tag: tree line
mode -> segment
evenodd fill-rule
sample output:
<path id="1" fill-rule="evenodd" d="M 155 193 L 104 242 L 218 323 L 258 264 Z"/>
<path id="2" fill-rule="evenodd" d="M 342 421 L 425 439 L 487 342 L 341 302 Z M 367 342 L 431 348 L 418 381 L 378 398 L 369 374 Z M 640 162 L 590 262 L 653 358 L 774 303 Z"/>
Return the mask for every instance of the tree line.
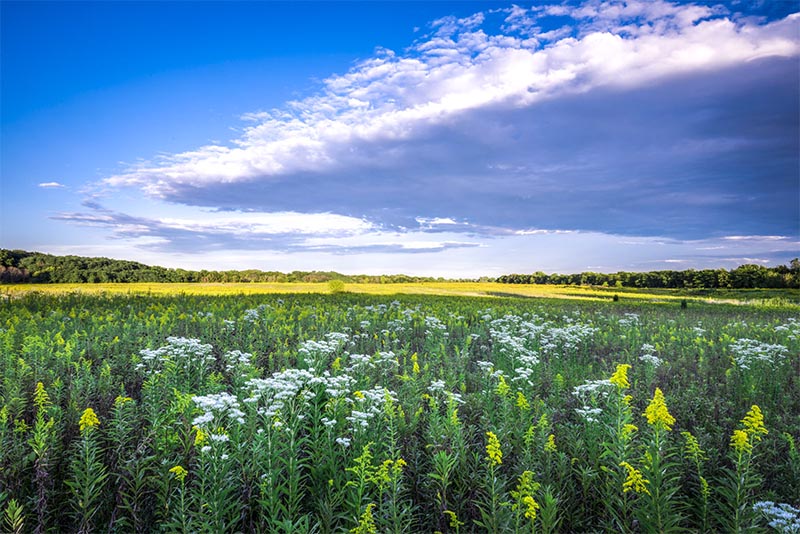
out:
<path id="1" fill-rule="evenodd" d="M 0 249 L 0 283 L 82 283 L 189 282 L 245 283 L 250 282 L 324 282 L 339 280 L 348 283 L 407 283 L 445 281 L 445 278 L 419 277 L 399 274 L 391 275 L 347 275 L 331 271 L 295 271 L 288 273 L 252 269 L 219 271 L 175 269 L 148 265 L 132 261 L 80 256 L 59 256 L 29 251 Z M 511 284 L 538 284 L 654 288 L 800 288 L 800 259 L 793 259 L 788 266 L 767 267 L 751 264 L 743 265 L 731 270 L 721 269 L 604 273 L 586 272 L 575 274 L 549 274 L 542 272 L 503 275 L 494 279 L 485 277 L 468 281 L 492 281 Z"/>
<path id="2" fill-rule="evenodd" d="M 496 281 L 501 283 L 518 284 L 586 285 L 595 286 L 646 288 L 675 288 L 706 289 L 729 288 L 735 289 L 748 288 L 800 288 L 800 259 L 793 259 L 788 266 L 766 267 L 754 264 L 746 264 L 730 270 L 722 269 L 686 270 L 678 271 L 672 270 L 641 272 L 627 272 L 605 273 L 585 272 L 577 274 L 548 274 L 541 272 L 529 274 L 511 274 L 498 277 Z"/>
<path id="3" fill-rule="evenodd" d="M 346 275 L 331 271 L 295 271 L 288 273 L 252 269 L 246 270 L 227 270 L 223 271 L 175 269 L 148 265 L 132 261 L 111 259 L 102 257 L 62 256 L 19 250 L 0 249 L 0 283 L 111 283 L 162 282 L 210 282 L 229 283 L 252 282 L 325 282 L 338 279 L 348 283 L 410 283 L 428 281 L 443 281 L 443 278 L 418 277 L 399 274 L 393 275 Z"/>

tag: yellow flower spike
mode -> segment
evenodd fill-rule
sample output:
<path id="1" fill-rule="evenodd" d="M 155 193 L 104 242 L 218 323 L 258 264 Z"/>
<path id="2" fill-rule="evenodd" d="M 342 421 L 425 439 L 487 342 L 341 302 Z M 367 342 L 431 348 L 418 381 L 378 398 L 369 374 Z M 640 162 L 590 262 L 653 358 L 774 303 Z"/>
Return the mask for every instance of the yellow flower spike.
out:
<path id="1" fill-rule="evenodd" d="M 760 441 L 762 436 L 767 434 L 768 432 L 764 424 L 764 420 L 763 415 L 760 409 L 757 405 L 752 405 L 751 409 L 741 421 L 744 427 L 744 431 L 756 441 Z"/>
<path id="2" fill-rule="evenodd" d="M 194 443 L 195 447 L 201 446 L 205 444 L 207 440 L 207 436 L 205 432 L 201 429 L 196 426 L 192 428 L 195 428 L 196 432 Z"/>
<path id="3" fill-rule="evenodd" d="M 50 398 L 45 389 L 42 382 L 38 382 L 35 389 L 34 396 L 34 404 L 38 410 L 44 409 L 50 406 L 51 404 Z"/>
<path id="4" fill-rule="evenodd" d="M 458 408 L 454 408 L 451 412 L 450 415 L 450 422 L 451 426 L 456 427 L 460 426 L 460 421 L 458 415 Z"/>
<path id="5" fill-rule="evenodd" d="M 557 447 L 555 442 L 555 438 L 554 434 L 550 434 L 547 439 L 547 441 L 544 446 L 544 451 L 548 453 L 553 453 L 557 451 Z"/>
<path id="6" fill-rule="evenodd" d="M 174 474 L 176 479 L 181 482 L 184 481 L 188 473 L 186 469 L 179 465 L 176 465 L 169 470 L 169 472 Z"/>
<path id="7" fill-rule="evenodd" d="M 631 387 L 627 377 L 627 372 L 632 366 L 628 364 L 618 364 L 616 367 L 616 371 L 611 375 L 610 382 L 615 385 L 621 390 Z"/>
<path id="8" fill-rule="evenodd" d="M 622 436 L 625 440 L 632 436 L 632 434 L 638 431 L 638 427 L 636 425 L 632 424 L 625 424 L 622 430 Z"/>
<path id="9" fill-rule="evenodd" d="M 496 392 L 499 396 L 504 397 L 510 393 L 510 387 L 507 383 L 502 375 L 500 375 L 498 384 L 496 388 Z"/>
<path id="10" fill-rule="evenodd" d="M 342 358 L 338 357 L 332 362 L 331 367 L 332 371 L 339 371 L 341 368 L 341 359 Z"/>
<path id="11" fill-rule="evenodd" d="M 654 395 L 644 414 L 647 418 L 648 424 L 657 428 L 669 431 L 675 422 L 674 417 L 670 414 L 666 405 L 663 393 L 660 388 L 656 388 Z"/>
<path id="12" fill-rule="evenodd" d="M 731 439 L 730 444 L 735 450 L 738 454 L 748 453 L 752 451 L 752 445 L 750 442 L 749 437 L 746 431 L 736 429 L 738 430 L 734 430 Z"/>
<path id="13" fill-rule="evenodd" d="M 516 404 L 519 409 L 523 411 L 527 411 L 530 410 L 530 405 L 524 394 L 520 391 L 517 391 L 517 397 Z"/>
<path id="14" fill-rule="evenodd" d="M 633 399 L 634 398 L 630 395 L 625 395 L 623 398 L 623 402 L 627 405 L 625 406 L 630 406 L 630 404 Z"/>
<path id="15" fill-rule="evenodd" d="M 444 510 L 444 514 L 448 516 L 449 523 L 449 527 L 453 529 L 457 529 L 461 526 L 465 524 L 464 522 L 458 520 L 457 516 L 455 512 L 448 510 Z"/>
<path id="16" fill-rule="evenodd" d="M 619 465 L 627 470 L 627 477 L 623 484 L 622 488 L 624 493 L 631 491 L 638 493 L 645 493 L 650 495 L 647 485 L 650 481 L 644 478 L 641 472 L 627 462 L 621 462 Z"/>
<path id="17" fill-rule="evenodd" d="M 124 396 L 117 396 L 114 402 L 115 406 L 120 406 L 133 401 L 134 400 L 130 397 Z"/>
<path id="18" fill-rule="evenodd" d="M 696 438 L 689 432 L 681 432 L 681 435 L 685 438 L 684 454 L 698 464 L 705 459 L 705 451 L 702 450 Z"/>
<path id="19" fill-rule="evenodd" d="M 355 528 L 350 530 L 351 533 L 356 534 L 377 534 L 377 527 L 371 510 L 376 506 L 373 502 L 367 505 L 365 512 L 361 515 L 358 526 Z"/>
<path id="20" fill-rule="evenodd" d="M 92 429 L 95 427 L 100 425 L 100 422 L 96 414 L 92 408 L 87 407 L 84 411 L 79 421 L 79 429 L 81 433 L 88 429 Z"/>
<path id="21" fill-rule="evenodd" d="M 413 366 L 412 371 L 415 375 L 420 373 L 420 367 L 418 361 L 418 356 L 416 352 L 412 354 L 411 359 Z"/>
<path id="22" fill-rule="evenodd" d="M 496 466 L 502 464 L 502 452 L 499 440 L 493 432 L 490 431 L 486 433 L 488 440 L 486 447 L 487 457 L 491 466 Z"/>
<path id="23" fill-rule="evenodd" d="M 537 512 L 540 506 L 533 497 L 529 495 L 523 498 L 522 502 L 526 507 L 524 516 L 532 521 L 536 520 Z"/>

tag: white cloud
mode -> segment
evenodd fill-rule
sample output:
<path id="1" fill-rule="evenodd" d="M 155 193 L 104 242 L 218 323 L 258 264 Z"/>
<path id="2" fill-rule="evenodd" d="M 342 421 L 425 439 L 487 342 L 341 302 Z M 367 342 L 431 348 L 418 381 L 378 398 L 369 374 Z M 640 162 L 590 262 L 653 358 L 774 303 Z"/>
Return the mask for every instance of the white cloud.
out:
<path id="1" fill-rule="evenodd" d="M 403 55 L 384 50 L 345 73 L 328 78 L 319 94 L 289 104 L 283 109 L 248 114 L 243 118 L 256 123 L 245 128 L 243 136 L 229 146 L 211 145 L 136 166 L 104 180 L 108 186 L 135 186 L 154 197 L 169 197 L 184 187 L 202 188 L 214 184 L 232 184 L 251 181 L 302 180 L 302 174 L 340 171 L 349 167 L 392 165 L 391 154 L 359 152 L 358 145 L 367 142 L 409 142 L 423 135 L 432 125 L 445 124 L 462 113 L 499 106 L 509 109 L 526 108 L 545 100 L 611 86 L 632 87 L 687 73 L 719 69 L 769 56 L 792 57 L 798 55 L 798 14 L 765 25 L 749 19 L 741 21 L 719 15 L 706 6 L 632 1 L 628 2 L 592 2 L 571 10 L 574 36 L 560 38 L 564 31 L 541 35 L 532 40 L 514 33 L 489 35 L 478 27 L 485 21 L 482 13 L 463 19 L 448 17 L 434 22 L 435 35 L 419 40 Z M 515 21 L 527 16 L 533 23 L 541 13 L 512 11 L 507 16 Z M 542 12 L 563 14 L 564 6 L 549 6 Z"/>
<path id="2" fill-rule="evenodd" d="M 54 188 L 66 188 L 66 186 L 65 185 L 55 181 L 51 181 L 53 182 L 46 182 L 40 183 L 39 182 L 38 187 L 47 189 Z"/>

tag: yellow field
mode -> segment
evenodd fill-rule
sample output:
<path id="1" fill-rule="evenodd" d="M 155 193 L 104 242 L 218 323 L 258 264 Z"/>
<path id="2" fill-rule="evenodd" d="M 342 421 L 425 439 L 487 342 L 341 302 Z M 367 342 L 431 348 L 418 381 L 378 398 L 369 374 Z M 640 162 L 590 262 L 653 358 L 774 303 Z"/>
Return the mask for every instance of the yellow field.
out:
<path id="1" fill-rule="evenodd" d="M 621 300 L 654 301 L 674 301 L 684 299 L 691 301 L 730 303 L 740 303 L 776 296 L 761 294 L 755 290 L 697 296 L 678 290 L 640 290 L 628 288 L 599 288 L 575 286 L 523 285 L 482 282 L 427 282 L 421 283 L 371 284 L 345 284 L 345 292 L 378 295 L 408 294 L 492 297 L 526 297 L 594 300 L 610 300 L 616 293 Z M 67 284 L 26 284 L 2 286 L 0 292 L 11 297 L 31 292 L 54 293 L 66 293 L 77 292 L 91 294 L 105 293 L 112 294 L 144 294 L 167 295 L 185 294 L 200 295 L 273 294 L 306 293 L 326 294 L 331 292 L 326 282 L 316 283 L 288 283 L 135 283 Z"/>

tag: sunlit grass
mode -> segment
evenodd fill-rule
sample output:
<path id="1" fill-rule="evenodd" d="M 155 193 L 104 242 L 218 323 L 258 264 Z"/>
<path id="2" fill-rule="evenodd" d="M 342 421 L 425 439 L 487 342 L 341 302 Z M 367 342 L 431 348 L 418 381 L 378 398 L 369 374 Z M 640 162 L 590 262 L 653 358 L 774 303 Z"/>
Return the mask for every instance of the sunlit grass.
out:
<path id="1" fill-rule="evenodd" d="M 784 307 L 800 307 L 800 291 L 783 289 L 692 290 L 617 288 L 573 286 L 500 284 L 489 282 L 421 282 L 410 283 L 378 284 L 374 283 L 344 284 L 344 292 L 373 295 L 425 295 L 490 297 L 495 298 L 514 297 L 573 299 L 604 301 L 613 299 L 615 295 L 622 301 L 674 302 L 684 300 L 692 302 L 740 304 L 746 303 Z M 23 284 L 2 286 L 2 292 L 11 296 L 34 292 L 53 294 L 77 292 L 87 294 L 99 294 L 206 295 L 210 296 L 268 294 L 326 294 L 332 292 L 327 282 L 312 283 L 294 282 L 265 282 L 261 283 L 129 283 L 67 284 Z"/>

